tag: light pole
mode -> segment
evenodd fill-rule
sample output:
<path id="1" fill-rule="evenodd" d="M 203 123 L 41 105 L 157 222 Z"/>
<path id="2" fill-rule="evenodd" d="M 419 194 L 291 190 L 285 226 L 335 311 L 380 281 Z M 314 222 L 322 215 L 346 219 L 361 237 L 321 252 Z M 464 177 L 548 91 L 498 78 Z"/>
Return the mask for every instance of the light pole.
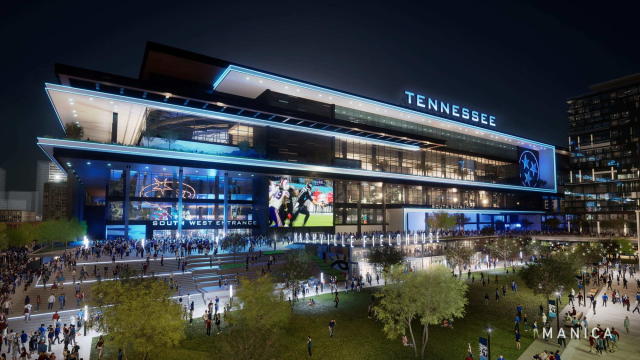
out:
<path id="1" fill-rule="evenodd" d="M 492 328 L 490 327 L 486 328 L 488 340 L 487 338 L 487 358 L 490 360 L 491 358 L 491 338 Z"/>
<path id="2" fill-rule="evenodd" d="M 586 266 L 583 266 L 581 273 L 582 280 L 583 294 L 583 300 L 586 307 L 586 288 L 585 275 L 587 268 Z M 580 304 L 579 305 L 580 307 Z"/>
<path id="3" fill-rule="evenodd" d="M 84 324 L 83 323 L 84 330 L 84 336 L 88 335 L 87 334 L 87 330 L 88 314 L 88 305 L 85 305 L 84 310 L 84 320 L 83 318 Z"/>
<path id="4" fill-rule="evenodd" d="M 560 327 L 559 319 L 559 315 L 560 297 L 560 292 L 556 291 L 555 293 L 556 297 L 556 311 L 557 327 L 556 331 L 559 331 Z"/>
<path id="5" fill-rule="evenodd" d="M 640 270 L 640 209 L 636 210 L 635 209 L 636 217 L 636 233 L 638 245 L 638 252 L 637 250 L 636 255 L 638 258 L 638 262 L 639 268 Z"/>

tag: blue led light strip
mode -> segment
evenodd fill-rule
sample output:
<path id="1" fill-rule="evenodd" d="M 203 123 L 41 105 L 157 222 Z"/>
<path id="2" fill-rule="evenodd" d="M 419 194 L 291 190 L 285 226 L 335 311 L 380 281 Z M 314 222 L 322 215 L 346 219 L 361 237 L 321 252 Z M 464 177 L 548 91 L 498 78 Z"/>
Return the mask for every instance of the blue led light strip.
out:
<path id="1" fill-rule="evenodd" d="M 164 110 L 173 111 L 205 117 L 256 126 L 266 126 L 299 132 L 328 136 L 345 139 L 349 139 L 391 147 L 414 151 L 420 150 L 420 146 L 403 144 L 389 141 L 373 139 L 354 135 L 342 134 L 330 131 L 318 129 L 311 130 L 304 127 L 290 124 L 271 122 L 271 121 L 208 110 L 194 108 L 162 102 L 155 101 L 105 93 L 91 90 L 82 89 L 61 85 L 52 84 L 46 83 L 46 90 L 81 96 L 88 96 L 142 105 Z M 59 114 L 57 119 L 61 120 Z M 55 104 L 52 102 L 55 109 Z"/>
<path id="2" fill-rule="evenodd" d="M 233 71 L 251 76 L 263 77 L 263 78 L 288 84 L 288 85 L 295 86 L 315 91 L 327 93 L 337 96 L 348 98 L 359 102 L 366 103 L 383 108 L 389 109 L 402 112 L 416 116 L 429 118 L 446 123 L 492 134 L 502 137 L 524 142 L 524 143 L 536 145 L 547 148 L 553 148 L 555 146 L 507 134 L 501 133 L 497 131 L 460 122 L 425 113 L 420 112 L 374 100 L 361 97 L 347 93 L 310 84 L 304 82 L 262 72 L 234 65 L 229 65 L 225 70 L 215 81 L 212 86 L 215 91 L 231 71 Z M 398 119 L 405 121 L 407 119 Z M 453 131 L 449 128 L 448 131 Z M 464 134 L 471 136 L 470 134 Z"/>
<path id="3" fill-rule="evenodd" d="M 45 151 L 44 147 L 55 147 L 91 151 L 152 157 L 164 159 L 168 158 L 175 159 L 197 161 L 211 163 L 260 167 L 279 170 L 286 169 L 322 173 L 330 177 L 336 174 L 347 174 L 372 179 L 398 179 L 429 183 L 437 183 L 479 187 L 550 193 L 555 193 L 555 189 L 530 188 L 530 187 L 469 181 L 465 180 L 446 179 L 424 176 L 379 172 L 367 170 L 335 167 L 258 159 L 204 154 L 188 153 L 176 151 L 111 144 L 92 143 L 83 141 L 46 138 L 38 138 L 38 145 Z"/>
<path id="4" fill-rule="evenodd" d="M 434 212 L 457 213 L 467 213 L 490 214 L 540 214 L 545 214 L 545 211 L 530 211 L 524 210 L 520 211 L 516 210 L 502 210 L 498 209 L 494 210 L 482 209 L 453 209 L 449 208 L 445 209 L 433 208 L 404 208 L 404 213 L 419 212 Z"/>

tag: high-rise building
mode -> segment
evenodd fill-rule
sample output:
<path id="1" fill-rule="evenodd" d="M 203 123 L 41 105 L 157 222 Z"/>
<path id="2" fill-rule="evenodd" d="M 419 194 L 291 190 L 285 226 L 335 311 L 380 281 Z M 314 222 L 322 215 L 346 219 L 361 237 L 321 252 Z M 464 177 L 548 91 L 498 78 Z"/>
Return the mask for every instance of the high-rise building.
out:
<path id="1" fill-rule="evenodd" d="M 627 233 L 630 223 L 635 222 L 634 211 L 640 207 L 640 74 L 636 74 L 590 86 L 591 92 L 568 100 L 569 130 L 569 144 L 571 155 L 568 180 L 565 191 L 565 211 L 575 217 L 575 222 L 583 227 L 589 227 L 591 232 L 606 231 L 615 228 L 623 228 Z"/>
<path id="2" fill-rule="evenodd" d="M 43 199 L 43 207 L 42 220 L 65 219 L 71 217 L 70 210 L 71 193 L 68 183 L 66 182 L 48 182 L 44 184 Z"/>
<path id="3" fill-rule="evenodd" d="M 50 161 L 37 161 L 36 178 L 36 189 L 35 210 L 39 217 L 43 217 L 44 210 L 43 208 L 45 185 L 47 183 L 66 183 L 67 177 L 66 173 L 62 170 L 54 163 Z"/>
<path id="4" fill-rule="evenodd" d="M 6 170 L 2 168 L 0 168 L 0 198 L 4 199 L 6 195 L 5 196 L 6 188 Z"/>

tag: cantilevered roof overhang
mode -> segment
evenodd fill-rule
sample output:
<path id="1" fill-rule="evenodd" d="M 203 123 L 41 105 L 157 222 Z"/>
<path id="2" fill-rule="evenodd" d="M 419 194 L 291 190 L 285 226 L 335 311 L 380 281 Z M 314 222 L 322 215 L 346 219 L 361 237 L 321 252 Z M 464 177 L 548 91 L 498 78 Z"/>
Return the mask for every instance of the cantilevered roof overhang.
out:
<path id="1" fill-rule="evenodd" d="M 128 88 L 115 88 L 110 92 L 105 91 L 108 87 L 96 85 L 94 89 L 90 89 L 47 83 L 45 88 L 63 129 L 66 124 L 77 122 L 84 128 L 84 136 L 99 142 L 111 142 L 113 114 L 118 113 L 117 142 L 126 145 L 136 145 L 144 128 L 144 115 L 149 108 L 182 113 L 254 126 L 265 126 L 344 139 L 349 139 L 413 151 L 443 145 L 432 141 L 416 139 L 321 122 L 248 109 L 217 102 L 215 103 L 181 97 L 169 94 L 158 95 L 149 92 Z"/>
<path id="2" fill-rule="evenodd" d="M 323 102 L 378 115 L 421 124 L 432 127 L 519 147 L 535 150 L 553 149 L 553 146 L 539 142 L 485 128 L 448 119 L 416 111 L 391 104 L 304 82 L 236 65 L 229 65 L 213 83 L 213 87 L 215 91 L 251 98 L 255 98 L 268 89 L 279 93 L 311 100 Z"/>
<path id="3" fill-rule="evenodd" d="M 373 181 L 389 180 L 452 185 L 546 193 L 555 193 L 555 189 L 534 188 L 522 186 L 442 178 L 375 171 L 361 169 L 288 162 L 234 156 L 214 155 L 176 151 L 170 150 L 73 140 L 46 138 L 38 138 L 38 144 L 48 157 L 64 170 L 66 168 L 56 160 L 60 155 L 69 156 L 69 151 L 73 152 L 78 156 L 88 159 L 95 158 L 137 162 L 160 163 L 182 163 L 186 166 L 205 168 L 219 168 L 240 169 L 248 172 L 253 171 L 263 173 L 286 173 L 311 174 L 333 178 L 346 176 L 350 178 Z"/>

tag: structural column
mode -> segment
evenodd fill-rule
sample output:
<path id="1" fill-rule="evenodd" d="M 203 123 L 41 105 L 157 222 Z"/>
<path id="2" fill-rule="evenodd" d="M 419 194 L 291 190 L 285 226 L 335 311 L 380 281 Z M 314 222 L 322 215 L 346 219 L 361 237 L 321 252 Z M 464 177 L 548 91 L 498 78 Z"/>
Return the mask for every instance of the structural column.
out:
<path id="1" fill-rule="evenodd" d="M 118 127 L 118 114 L 117 112 L 113 112 L 112 115 L 112 122 L 111 139 L 111 143 L 117 143 Z"/>
<path id="2" fill-rule="evenodd" d="M 183 168 L 180 166 L 178 174 L 178 195 L 177 193 L 178 198 L 177 209 L 178 214 L 177 237 L 178 239 L 181 238 L 182 233 L 183 211 Z"/>
<path id="3" fill-rule="evenodd" d="M 229 177 L 227 172 L 224 173 L 223 184 L 223 194 L 224 192 L 223 198 L 224 202 L 223 203 L 223 233 L 226 237 L 228 230 L 228 211 L 229 189 Z"/>
<path id="4" fill-rule="evenodd" d="M 357 213 L 357 231 L 356 236 L 360 238 L 362 230 L 361 226 L 362 206 L 361 207 L 362 202 L 363 192 L 362 183 L 358 182 L 358 192 Z"/>
<path id="5" fill-rule="evenodd" d="M 124 194 L 123 209 L 124 231 L 124 235 L 125 241 L 129 241 L 129 218 L 130 196 L 130 165 L 126 165 L 123 172 L 123 183 L 124 181 L 123 188 Z"/>
<path id="6" fill-rule="evenodd" d="M 386 202 L 386 183 L 383 183 L 381 188 L 382 194 L 382 199 L 383 215 L 382 222 L 383 220 L 382 229 L 383 233 L 386 233 L 387 229 L 387 225 Z"/>

